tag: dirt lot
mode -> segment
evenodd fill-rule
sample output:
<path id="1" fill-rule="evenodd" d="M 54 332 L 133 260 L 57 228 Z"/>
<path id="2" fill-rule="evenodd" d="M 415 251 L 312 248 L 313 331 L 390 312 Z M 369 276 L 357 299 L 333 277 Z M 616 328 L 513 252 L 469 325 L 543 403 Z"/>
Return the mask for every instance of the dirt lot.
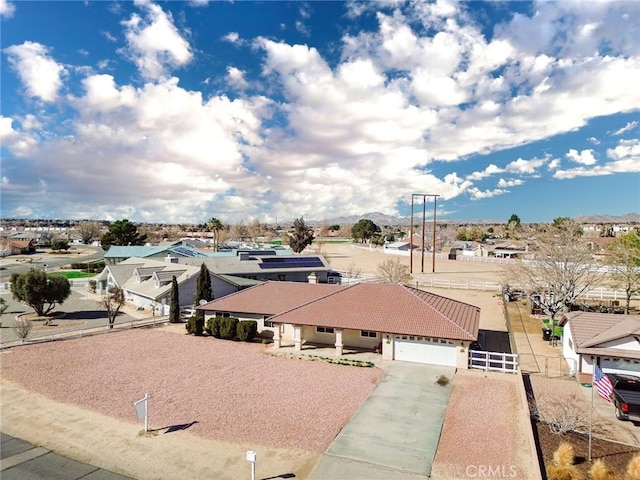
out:
<path id="1" fill-rule="evenodd" d="M 162 478 L 241 478 L 247 466 L 242 457 L 243 448 L 258 451 L 262 477 L 291 473 L 302 479 L 374 387 L 382 374 L 381 369 L 352 367 L 263 355 L 264 346 L 185 335 L 183 324 L 163 330 L 141 330 L 113 333 L 11 349 L 2 353 L 2 430 L 73 457 L 138 478 L 158 478 L 159 474 L 145 457 L 147 450 L 170 448 L 169 436 L 190 447 L 172 455 L 180 468 L 191 461 L 191 446 L 203 442 L 214 446 L 204 457 L 195 461 L 197 468 L 190 473 L 170 474 L 162 461 Z M 150 422 L 157 435 L 148 438 L 138 436 L 142 423 L 136 422 L 133 405 L 146 391 L 151 393 Z M 115 454 L 96 448 L 105 441 L 104 434 L 108 434 Z M 95 420 L 99 425 L 89 426 Z"/>

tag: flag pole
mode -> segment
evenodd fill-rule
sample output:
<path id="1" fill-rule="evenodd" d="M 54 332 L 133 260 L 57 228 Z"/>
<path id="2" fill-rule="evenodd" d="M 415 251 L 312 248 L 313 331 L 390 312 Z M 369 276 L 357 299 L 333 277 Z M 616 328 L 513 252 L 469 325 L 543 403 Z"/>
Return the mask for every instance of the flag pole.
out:
<path id="1" fill-rule="evenodd" d="M 591 399 L 590 415 L 589 424 L 588 449 L 588 461 L 592 461 L 592 427 L 593 419 L 594 397 L 594 393 L 593 391 L 596 387 L 594 380 L 595 374 L 595 364 L 591 363 L 593 368 L 592 371 L 591 394 L 592 392 Z M 592 358 L 592 362 L 594 362 L 593 357 Z"/>

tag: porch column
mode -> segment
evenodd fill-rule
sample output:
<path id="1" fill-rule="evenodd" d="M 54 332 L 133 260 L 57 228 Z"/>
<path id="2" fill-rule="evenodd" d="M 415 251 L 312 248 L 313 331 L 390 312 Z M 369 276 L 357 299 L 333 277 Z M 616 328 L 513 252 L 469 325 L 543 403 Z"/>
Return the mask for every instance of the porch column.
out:
<path id="1" fill-rule="evenodd" d="M 335 334 L 336 338 L 335 342 L 336 354 L 338 356 L 342 356 L 343 352 L 343 330 L 341 329 L 334 329 Z"/>
<path id="2" fill-rule="evenodd" d="M 382 335 L 382 360 L 394 360 L 394 335 L 392 334 L 386 333 Z"/>
<path id="3" fill-rule="evenodd" d="M 281 324 L 276 324 L 275 323 L 276 327 L 274 330 L 273 343 L 273 347 L 276 348 L 281 348 L 281 337 L 280 332 Z"/>
<path id="4" fill-rule="evenodd" d="M 300 325 L 293 325 L 294 329 L 294 351 L 301 351 L 302 338 L 302 326 Z"/>

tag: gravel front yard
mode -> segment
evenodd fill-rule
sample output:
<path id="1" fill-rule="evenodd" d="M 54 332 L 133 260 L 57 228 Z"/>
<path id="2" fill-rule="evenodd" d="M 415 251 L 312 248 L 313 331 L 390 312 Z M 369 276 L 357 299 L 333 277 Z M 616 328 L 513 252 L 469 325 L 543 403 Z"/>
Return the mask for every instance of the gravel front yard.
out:
<path id="1" fill-rule="evenodd" d="M 362 368 L 264 355 L 264 345 L 190 336 L 169 331 L 144 329 L 98 335 L 91 337 L 14 348 L 2 354 L 1 371 L 2 377 L 57 401 L 76 405 L 125 421 L 136 422 L 133 402 L 150 392 L 150 430 L 186 424 L 190 433 L 206 438 L 236 443 L 253 443 L 272 447 L 293 448 L 317 452 L 324 451 L 377 384 L 383 373 L 379 368 Z"/>

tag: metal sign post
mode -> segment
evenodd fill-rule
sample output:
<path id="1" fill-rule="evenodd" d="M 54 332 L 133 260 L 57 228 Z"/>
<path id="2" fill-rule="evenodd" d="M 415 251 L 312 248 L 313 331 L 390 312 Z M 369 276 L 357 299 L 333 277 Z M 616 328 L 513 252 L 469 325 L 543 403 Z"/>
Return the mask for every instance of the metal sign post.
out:
<path id="1" fill-rule="evenodd" d="M 140 400 L 133 402 L 136 410 L 137 419 L 139 420 L 144 418 L 144 431 L 148 433 L 148 400 L 152 397 L 147 392 L 144 397 Z"/>
<path id="2" fill-rule="evenodd" d="M 255 451 L 247 451 L 246 454 L 246 460 L 250 462 L 251 464 L 251 480 L 255 480 L 256 476 L 256 465 L 257 455 Z"/>

